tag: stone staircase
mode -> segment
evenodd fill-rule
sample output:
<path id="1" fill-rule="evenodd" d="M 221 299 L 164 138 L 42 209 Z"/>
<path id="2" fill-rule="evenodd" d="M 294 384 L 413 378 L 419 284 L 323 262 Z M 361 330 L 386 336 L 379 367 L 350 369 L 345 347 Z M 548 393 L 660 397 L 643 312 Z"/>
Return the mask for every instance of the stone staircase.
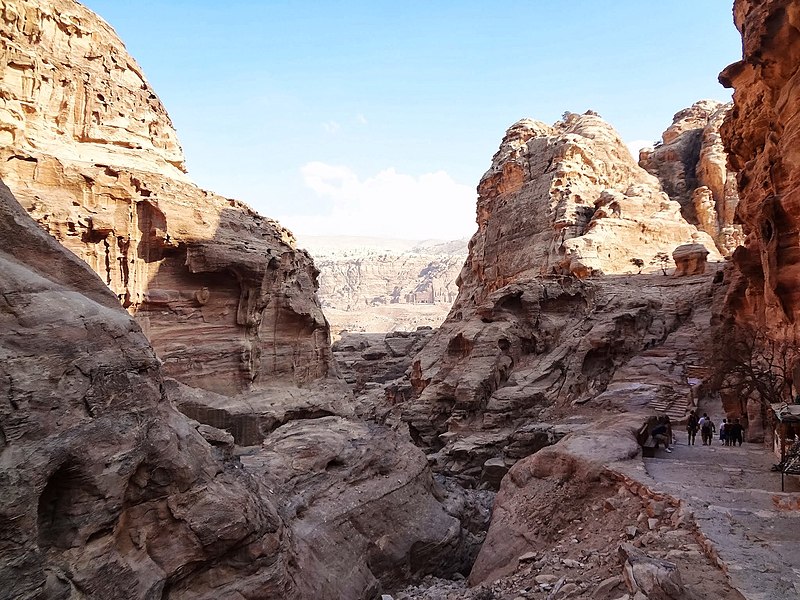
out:
<path id="1" fill-rule="evenodd" d="M 648 407 L 655 412 L 668 415 L 672 422 L 681 422 L 687 419 L 689 411 L 697 407 L 697 391 L 704 381 L 707 381 L 711 374 L 711 370 L 708 366 L 693 364 L 684 364 L 684 371 L 686 387 L 682 394 L 678 391 L 670 397 L 659 397 L 649 403 Z"/>

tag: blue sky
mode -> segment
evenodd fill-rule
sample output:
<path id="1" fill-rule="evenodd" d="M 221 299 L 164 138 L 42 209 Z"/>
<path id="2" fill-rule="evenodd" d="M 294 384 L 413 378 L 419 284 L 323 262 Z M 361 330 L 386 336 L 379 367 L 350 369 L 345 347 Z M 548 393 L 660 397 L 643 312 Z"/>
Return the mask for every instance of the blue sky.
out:
<path id="1" fill-rule="evenodd" d="M 298 234 L 373 235 L 416 239 L 467 237 L 474 231 L 475 188 L 508 126 L 525 116 L 553 123 L 565 111 L 595 110 L 616 127 L 625 141 L 656 140 L 675 112 L 704 97 L 727 101 L 731 94 L 717 83 L 717 72 L 740 57 L 741 40 L 731 21 L 732 0 L 574 0 L 567 2 L 537 0 L 493 2 L 461 1 L 319 1 L 189 0 L 87 0 L 83 3 L 112 24 L 168 109 L 186 154 L 190 176 L 202 187 L 243 200 L 267 216 L 278 218 Z"/>

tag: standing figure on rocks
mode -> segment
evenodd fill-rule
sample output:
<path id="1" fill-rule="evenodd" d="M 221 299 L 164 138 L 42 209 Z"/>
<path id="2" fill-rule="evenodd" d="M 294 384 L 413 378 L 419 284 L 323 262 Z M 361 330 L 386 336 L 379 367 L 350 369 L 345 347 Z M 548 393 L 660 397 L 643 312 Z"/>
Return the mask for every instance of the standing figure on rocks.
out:
<path id="1" fill-rule="evenodd" d="M 695 441 L 697 432 L 699 427 L 698 422 L 698 418 L 696 413 L 693 409 L 689 415 L 687 423 L 687 432 L 688 434 L 687 445 L 695 445 Z"/>
<path id="2" fill-rule="evenodd" d="M 659 444 L 663 443 L 666 452 L 671 453 L 672 451 L 669 446 L 673 436 L 672 435 L 671 427 L 668 416 L 663 416 L 658 419 L 656 426 L 652 429 L 651 434 L 655 442 L 655 447 L 658 448 Z"/>
<path id="3" fill-rule="evenodd" d="M 727 420 L 725 417 L 720 425 L 719 432 L 719 438 L 723 445 L 729 445 L 728 440 L 728 425 Z"/>
<path id="4" fill-rule="evenodd" d="M 699 423 L 701 433 L 701 437 L 703 445 L 711 445 L 713 439 L 713 435 L 715 431 L 715 426 L 712 420 L 708 417 L 707 413 L 703 413 L 703 417 L 700 418 Z"/>

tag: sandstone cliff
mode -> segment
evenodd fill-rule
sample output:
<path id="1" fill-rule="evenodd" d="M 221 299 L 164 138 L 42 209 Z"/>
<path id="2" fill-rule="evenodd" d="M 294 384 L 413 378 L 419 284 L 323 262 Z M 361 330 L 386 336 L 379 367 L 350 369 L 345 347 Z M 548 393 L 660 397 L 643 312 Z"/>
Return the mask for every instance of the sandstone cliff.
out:
<path id="1" fill-rule="evenodd" d="M 276 381 L 307 382 L 326 377 L 331 366 L 327 323 L 314 297 L 316 272 L 309 255 L 293 248 L 291 234 L 272 221 L 259 216 L 243 204 L 198 189 L 185 174 L 181 148 L 164 107 L 110 26 L 73 0 L 3 0 L 0 24 L 0 93 L 0 175 L 33 218 L 96 271 L 140 324 L 165 364 L 165 373 L 186 383 L 229 395 L 270 385 Z"/>
<path id="2" fill-rule="evenodd" d="M 233 456 L 234 438 L 224 431 L 188 419 L 173 408 L 159 362 L 139 327 L 89 268 L 40 230 L 0 183 L 0 392 L 7 401 L 0 408 L 0 479 L 0 522 L 4 528 L 0 552 L 0 599 L 82 598 L 165 599 L 244 597 L 256 599 L 322 597 L 369 599 L 387 588 L 431 572 L 447 576 L 469 568 L 481 540 L 460 525 L 461 509 L 444 503 L 447 493 L 434 482 L 422 452 L 392 430 L 334 417 L 297 420 L 262 431 L 263 447 L 250 449 L 241 461 Z"/>
<path id="3" fill-rule="evenodd" d="M 403 415 L 418 442 L 433 449 L 443 448 L 439 464 L 445 471 L 470 472 L 481 478 L 485 461 L 499 457 L 509 464 L 558 438 L 547 424 L 566 412 L 571 402 L 606 408 L 659 399 L 665 407 L 691 396 L 686 381 L 686 366 L 696 359 L 700 348 L 686 349 L 681 358 L 650 350 L 686 337 L 683 328 L 699 310 L 709 305 L 711 274 L 683 282 L 659 274 L 639 275 L 631 259 L 639 258 L 651 272 L 661 256 L 686 242 L 698 241 L 719 261 L 712 238 L 683 219 L 679 203 L 669 200 L 654 177 L 637 166 L 613 129 L 595 114 L 573 115 L 551 127 L 534 121 L 521 121 L 510 128 L 479 187 L 478 214 L 479 230 L 470 242 L 470 254 L 460 276 L 460 293 L 446 322 L 412 364 L 411 383 L 414 399 L 405 403 Z M 626 376 L 624 366 L 639 354 L 640 367 L 652 374 L 663 368 L 663 375 L 645 386 L 633 368 Z M 393 393 L 408 397 L 408 392 L 397 388 Z M 603 272 L 606 276 L 579 278 Z"/>
<path id="4" fill-rule="evenodd" d="M 171 407 L 164 394 L 159 362 L 142 332 L 90 270 L 36 227 L 4 187 L 0 186 L 0 385 L 5 401 L 0 409 L 1 492 L 0 598 L 155 598 L 208 597 L 192 581 L 213 575 L 221 592 L 234 583 L 241 590 L 263 590 L 264 596 L 291 597 L 294 589 L 286 564 L 290 556 L 285 530 L 267 489 L 215 453 L 199 430 Z M 210 430 L 205 431 L 216 444 L 221 439 Z"/>
<path id="5" fill-rule="evenodd" d="M 738 200 L 735 175 L 727 166 L 727 158 L 719 131 L 724 118 L 733 105 L 709 100 L 702 100 L 675 114 L 672 125 L 664 131 L 661 141 L 652 149 L 643 149 L 640 153 L 640 165 L 658 178 L 670 198 L 680 203 L 684 218 L 714 239 L 720 252 L 727 256 L 743 241 L 740 225 L 734 224 L 734 215 Z"/>
<path id="6" fill-rule="evenodd" d="M 755 2 L 736 0 L 734 7 L 734 20 L 743 37 L 743 59 L 725 69 L 720 76 L 722 84 L 734 88 L 734 106 L 723 125 L 722 132 L 732 167 L 738 171 L 739 205 L 737 211 L 746 237 L 744 246 L 732 255 L 737 271 L 728 299 L 729 308 L 739 321 L 768 331 L 772 337 L 797 343 L 800 306 L 797 282 L 800 263 L 797 250 L 800 215 L 800 195 L 797 139 L 800 133 L 797 72 L 800 67 L 800 8 L 795 3 L 783 1 Z"/>
<path id="7" fill-rule="evenodd" d="M 710 260 L 719 260 L 712 239 L 682 219 L 679 204 L 670 200 L 662 190 L 657 179 L 636 165 L 615 130 L 593 113 L 578 115 L 569 113 L 565 120 L 552 126 L 532 120 L 521 120 L 508 130 L 490 168 L 480 181 L 477 214 L 478 231 L 471 240 L 468 262 L 461 274 L 460 303 L 478 303 L 491 292 L 523 276 L 569 274 L 582 277 L 595 273 L 617 274 L 638 272 L 630 260 L 637 257 L 649 267 L 654 257 L 663 252 L 670 253 L 678 245 L 696 241 L 705 244 L 712 253 Z"/>

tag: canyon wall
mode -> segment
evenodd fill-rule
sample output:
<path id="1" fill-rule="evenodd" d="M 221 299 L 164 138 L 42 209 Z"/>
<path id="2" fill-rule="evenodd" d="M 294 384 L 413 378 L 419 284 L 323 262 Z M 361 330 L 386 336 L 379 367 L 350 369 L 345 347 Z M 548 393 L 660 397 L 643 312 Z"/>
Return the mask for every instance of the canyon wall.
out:
<path id="1" fill-rule="evenodd" d="M 242 590 L 263 590 L 264 597 L 292 597 L 294 585 L 288 572 L 289 541 L 268 489 L 225 458 L 223 434 L 187 421 L 165 398 L 159 362 L 141 330 L 89 268 L 62 248 L 31 221 L 4 186 L 0 187 L 0 392 L 5 400 L 0 409 L 1 498 L 0 593 L 1 598 L 161 598 L 208 597 L 191 582 L 213 575 L 219 593 L 234 585 Z"/>
<path id="2" fill-rule="evenodd" d="M 738 173 L 739 203 L 737 212 L 746 236 L 745 243 L 733 255 L 736 272 L 727 301 L 729 311 L 741 324 L 767 331 L 772 338 L 797 343 L 800 311 L 800 288 L 797 284 L 800 261 L 798 234 L 800 226 L 800 152 L 796 143 L 800 137 L 800 122 L 797 117 L 800 104 L 800 85 L 796 79 L 800 63 L 800 6 L 784 1 L 753 2 L 737 0 L 734 6 L 734 21 L 743 38 L 743 59 L 725 69 L 719 76 L 723 85 L 734 88 L 734 106 L 725 121 L 722 132 L 731 165 Z"/>
<path id="3" fill-rule="evenodd" d="M 0 599 L 52 599 L 60 598 L 172 599 L 237 597 L 302 599 L 316 595 L 369 600 L 386 589 L 433 572 L 448 577 L 469 568 L 481 539 L 460 526 L 460 506 L 433 480 L 424 454 L 404 437 L 388 429 L 333 416 L 293 420 L 264 433 L 263 442 L 237 459 L 233 435 L 189 419 L 174 409 L 160 363 L 137 323 L 125 312 L 97 275 L 40 229 L 0 183 L 0 392 L 6 400 L 0 408 L 0 524 Z"/>
<path id="4" fill-rule="evenodd" d="M 165 374 L 189 384 L 231 395 L 286 381 L 304 383 L 326 377 L 331 367 L 328 326 L 315 297 L 316 271 L 307 253 L 294 249 L 292 235 L 275 222 L 260 216 L 241 203 L 198 189 L 185 173 L 183 155 L 168 115 L 139 68 L 109 26 L 78 3 L 66 0 L 24 2 L 3 0 L 0 24 L 0 92 L 0 176 L 35 220 L 95 270 L 142 327 L 164 363 Z"/>
<path id="5" fill-rule="evenodd" d="M 388 589 L 431 573 L 449 577 L 469 569 L 481 538 L 460 524 L 467 504 L 433 479 L 424 454 L 403 435 L 388 428 L 352 420 L 353 400 L 332 366 L 328 326 L 315 296 L 317 271 L 307 253 L 295 249 L 291 233 L 239 203 L 199 189 L 188 180 L 174 130 L 162 105 L 110 27 L 76 1 L 0 0 L 0 97 L 0 175 L 17 196 L 0 186 L 0 392 L 7 401 L 0 409 L 0 524 L 0 598 L 282 598 L 337 597 L 368 600 Z"/>
<path id="6" fill-rule="evenodd" d="M 659 179 L 665 192 L 681 205 L 681 211 L 685 219 L 710 235 L 715 241 L 720 252 L 726 256 L 730 255 L 743 240 L 741 227 L 733 222 L 738 199 L 735 173 L 727 166 L 727 157 L 720 134 L 721 123 L 733 105 L 709 100 L 702 100 L 675 114 L 672 125 L 664 131 L 661 141 L 652 149 L 642 149 L 639 164 Z"/>

